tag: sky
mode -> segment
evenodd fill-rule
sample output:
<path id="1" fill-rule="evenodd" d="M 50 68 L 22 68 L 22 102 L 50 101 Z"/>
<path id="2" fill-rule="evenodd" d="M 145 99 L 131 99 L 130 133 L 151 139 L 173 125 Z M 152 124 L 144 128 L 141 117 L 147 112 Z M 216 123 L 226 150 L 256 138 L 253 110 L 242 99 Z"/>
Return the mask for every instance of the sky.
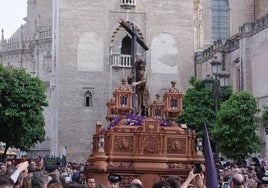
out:
<path id="1" fill-rule="evenodd" d="M 0 30 L 4 29 L 4 35 L 5 39 L 9 38 L 21 25 L 25 23 L 26 22 L 22 19 L 25 18 L 27 15 L 27 0 L 0 0 Z M 0 39 L 1 41 L 1 37 Z"/>

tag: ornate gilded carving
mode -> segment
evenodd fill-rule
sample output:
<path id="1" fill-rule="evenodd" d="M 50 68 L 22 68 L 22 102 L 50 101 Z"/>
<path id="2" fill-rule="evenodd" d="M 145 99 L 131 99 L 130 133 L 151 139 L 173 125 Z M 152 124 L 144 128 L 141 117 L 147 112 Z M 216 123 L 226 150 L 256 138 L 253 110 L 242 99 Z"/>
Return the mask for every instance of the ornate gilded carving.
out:
<path id="1" fill-rule="evenodd" d="M 186 140 L 183 138 L 168 138 L 167 145 L 167 152 L 173 154 L 185 154 L 186 152 Z"/>
<path id="2" fill-rule="evenodd" d="M 145 130 L 146 132 L 149 131 L 147 132 L 153 131 L 157 131 L 157 125 L 151 124 L 146 124 Z"/>
<path id="3" fill-rule="evenodd" d="M 173 81 L 171 82 L 172 88 L 165 92 L 164 96 L 164 112 L 170 117 L 172 124 L 172 125 L 176 125 L 175 120 L 178 115 L 183 111 L 182 108 L 182 99 L 183 93 L 180 91 L 175 87 L 176 83 L 176 81 Z"/>
<path id="4" fill-rule="evenodd" d="M 144 122 L 144 131 L 147 132 L 151 132 L 149 133 L 155 132 L 159 132 L 159 127 L 158 122 L 152 119 L 149 121 Z"/>
<path id="5" fill-rule="evenodd" d="M 172 164 L 174 168 L 179 169 L 185 169 L 186 167 L 184 164 L 180 163 L 176 164 L 178 163 L 173 163 L 175 164 Z"/>
<path id="6" fill-rule="evenodd" d="M 153 118 L 158 119 L 163 119 L 164 117 L 164 104 L 160 99 L 160 94 L 158 94 L 160 93 L 156 94 L 156 100 L 152 101 L 154 102 L 150 104 L 150 113 Z"/>
<path id="7" fill-rule="evenodd" d="M 115 136 L 115 147 L 114 147 L 116 152 L 132 152 L 133 150 L 133 136 Z"/>
<path id="8" fill-rule="evenodd" d="M 146 138 L 145 136 L 144 145 L 144 153 L 147 154 L 154 154 L 158 153 L 158 146 L 159 146 L 157 138 L 154 136 L 147 136 Z"/>
<path id="9" fill-rule="evenodd" d="M 129 91 L 130 90 L 126 85 L 126 79 L 121 79 L 121 81 L 122 85 L 118 88 L 118 90 L 125 91 Z"/>
<path id="10" fill-rule="evenodd" d="M 141 179 L 147 187 L 151 187 L 151 180 L 159 180 L 160 176 L 164 178 L 175 174 L 183 177 L 187 175 L 192 166 L 195 161 L 204 161 L 203 156 L 198 155 L 194 147 L 195 146 L 196 134 L 192 131 L 187 131 L 185 126 L 178 126 L 174 119 L 182 112 L 182 99 L 183 93 L 175 88 L 175 82 L 173 80 L 171 89 L 165 92 L 162 103 L 158 95 L 152 106 L 152 113 L 150 117 L 135 115 L 131 113 L 133 107 L 132 100 L 133 90 L 126 91 L 124 87 L 120 88 L 124 90 L 117 89 L 114 93 L 114 99 L 109 101 L 109 117 L 111 120 L 107 128 L 102 128 L 101 123 L 97 121 L 96 128 L 96 133 L 93 138 L 93 149 L 88 160 L 91 164 L 88 170 L 98 175 L 99 180 L 103 180 L 108 173 L 119 173 L 122 177 L 121 187 L 130 183 L 135 178 Z M 99 138 L 104 135 L 104 146 L 106 151 L 101 153 L 97 151 Z M 173 121 L 167 121 L 166 116 L 173 117 Z M 117 113 L 112 113 L 113 109 Z M 117 115 L 113 118 L 113 114 Z"/>
<path id="11" fill-rule="evenodd" d="M 125 187 L 123 186 L 127 185 L 131 183 L 133 179 L 141 179 L 141 176 L 140 175 L 136 175 L 133 174 L 129 175 L 124 175 L 120 177 L 122 177 L 122 181 L 120 183 L 120 187 Z"/>

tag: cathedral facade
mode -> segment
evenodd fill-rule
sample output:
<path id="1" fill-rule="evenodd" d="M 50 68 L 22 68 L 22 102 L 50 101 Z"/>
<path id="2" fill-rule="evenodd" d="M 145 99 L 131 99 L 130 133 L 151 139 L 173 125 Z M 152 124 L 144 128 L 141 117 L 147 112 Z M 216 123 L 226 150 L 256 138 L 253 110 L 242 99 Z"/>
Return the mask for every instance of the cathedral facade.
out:
<path id="1" fill-rule="evenodd" d="M 25 67 L 29 73 L 42 79 L 46 86 L 46 92 L 49 105 L 45 110 L 47 139 L 44 143 L 37 144 L 29 154 L 33 157 L 41 155 L 49 155 L 60 156 L 63 152 L 67 152 L 68 160 L 85 161 L 92 148 L 92 136 L 95 131 L 96 121 L 106 122 L 106 101 L 111 98 L 113 89 L 119 86 L 122 78 L 128 78 L 133 69 L 131 62 L 133 58 L 145 62 L 144 74 L 148 91 L 147 96 L 150 103 L 158 92 L 161 96 L 165 92 L 171 80 L 177 80 L 177 88 L 184 91 L 190 86 L 188 82 L 191 76 L 202 78 L 209 73 L 208 69 L 210 60 L 220 50 L 216 50 L 214 41 L 221 40 L 224 47 L 225 41 L 232 41 L 238 34 L 248 30 L 246 23 L 253 23 L 255 30 L 247 36 L 252 42 L 240 37 L 234 51 L 226 52 L 224 58 L 227 70 L 230 74 L 231 84 L 236 88 L 235 82 L 237 67 L 229 63 L 259 57 L 258 67 L 266 66 L 262 60 L 267 42 L 267 35 L 259 33 L 265 32 L 265 24 L 257 24 L 258 20 L 263 19 L 268 11 L 267 0 L 193 0 L 185 1 L 159 0 L 155 1 L 145 0 L 89 0 L 28 0 L 28 13 L 25 19 L 26 23 L 17 30 L 10 39 L 5 39 L 3 30 L 1 39 L 0 54 L 0 62 L 6 66 Z M 243 85 L 240 89 L 248 90 L 257 97 L 267 96 L 267 91 L 258 87 L 254 83 L 259 80 L 259 69 L 254 69 L 255 65 L 247 63 L 240 72 L 248 82 Z M 122 20 L 135 34 L 135 54 L 132 50 L 133 34 L 120 24 Z M 148 46 L 148 50 L 144 49 L 144 45 Z M 248 43 L 256 46 L 249 47 Z M 263 29 L 257 31 L 258 26 Z M 248 70 L 252 72 L 248 76 Z M 243 54 L 241 48 L 245 49 Z"/>

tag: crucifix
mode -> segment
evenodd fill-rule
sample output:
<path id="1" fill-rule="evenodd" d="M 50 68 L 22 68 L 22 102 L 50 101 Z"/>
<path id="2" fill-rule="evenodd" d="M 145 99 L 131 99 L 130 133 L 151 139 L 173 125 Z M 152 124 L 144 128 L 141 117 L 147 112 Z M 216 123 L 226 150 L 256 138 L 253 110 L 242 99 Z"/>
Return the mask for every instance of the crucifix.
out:
<path id="1" fill-rule="evenodd" d="M 146 51 L 149 49 L 142 39 L 137 35 L 137 29 L 133 24 L 131 28 L 126 22 L 124 22 L 121 18 L 118 23 L 130 34 L 132 38 L 131 43 L 132 44 L 131 51 L 131 57 L 132 55 L 131 62 L 132 68 L 131 73 L 128 78 L 128 80 L 130 83 L 133 88 L 134 92 L 133 99 L 132 105 L 133 104 L 133 113 L 135 116 L 137 112 L 137 107 L 138 108 L 138 110 L 143 110 L 141 109 L 146 107 L 143 103 L 144 99 L 143 92 L 147 92 L 145 90 L 145 86 L 146 80 L 143 78 L 146 78 L 145 71 L 145 62 L 144 62 L 140 60 L 137 62 L 136 58 L 137 52 L 137 43 Z M 137 101 L 136 97 L 138 96 L 138 107 L 137 106 Z M 129 81 L 129 80 L 133 80 L 131 81 Z M 147 109 L 142 109 L 145 110 Z M 141 114 L 144 115 L 146 114 Z"/>

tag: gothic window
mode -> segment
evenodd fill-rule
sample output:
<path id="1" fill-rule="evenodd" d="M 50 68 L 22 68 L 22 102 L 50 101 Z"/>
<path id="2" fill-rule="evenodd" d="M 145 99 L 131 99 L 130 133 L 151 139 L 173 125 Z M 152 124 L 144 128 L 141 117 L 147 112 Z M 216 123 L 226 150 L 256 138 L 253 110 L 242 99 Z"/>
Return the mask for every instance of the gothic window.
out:
<path id="1" fill-rule="evenodd" d="M 114 31 L 112 35 L 110 47 L 110 56 L 111 56 L 110 60 L 113 69 L 116 71 L 120 68 L 131 68 L 132 66 L 132 55 L 131 57 L 132 51 L 132 38 L 130 34 L 121 26 L 118 26 Z M 145 51 L 141 45 L 137 45 L 136 47 L 136 51 L 137 57 L 141 57 L 145 55 Z M 140 29 L 137 28 L 137 36 L 142 40 L 144 40 L 143 35 L 140 30 Z M 123 23 L 129 26 L 130 27 L 134 26 L 132 25 L 134 24 L 127 21 Z"/>
<path id="2" fill-rule="evenodd" d="M 228 38 L 229 30 L 228 11 L 228 0 L 211 0 L 212 19 L 212 40 L 214 41 L 219 40 L 226 39 Z"/>
<path id="3" fill-rule="evenodd" d="M 84 103 L 86 107 L 91 107 L 92 105 L 92 93 L 88 90 L 87 90 L 84 95 L 84 100 L 85 102 Z"/>
<path id="4" fill-rule="evenodd" d="M 121 54 L 130 55 L 131 55 L 131 39 L 127 34 L 122 40 Z"/>

